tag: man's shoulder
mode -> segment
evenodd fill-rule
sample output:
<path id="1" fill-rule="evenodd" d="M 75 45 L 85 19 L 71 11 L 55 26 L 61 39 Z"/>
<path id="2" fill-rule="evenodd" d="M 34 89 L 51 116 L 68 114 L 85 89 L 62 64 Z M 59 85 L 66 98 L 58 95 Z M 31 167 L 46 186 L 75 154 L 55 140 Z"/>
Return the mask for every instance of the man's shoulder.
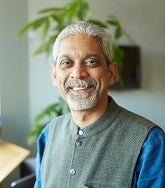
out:
<path id="1" fill-rule="evenodd" d="M 114 98 L 110 98 L 111 100 L 111 104 L 110 108 L 111 112 L 114 111 L 112 112 L 116 111 L 117 113 L 116 117 L 117 117 L 116 119 L 119 124 L 120 122 L 120 125 L 124 125 L 130 127 L 130 126 L 137 127 L 135 126 L 140 127 L 138 126 L 143 127 L 152 127 L 157 126 L 157 125 L 148 119 L 144 117 L 143 116 L 138 114 L 123 107 L 117 104 L 113 99 Z"/>
<path id="2" fill-rule="evenodd" d="M 64 133 L 65 132 L 67 132 L 71 119 L 71 115 L 70 114 L 66 114 L 64 115 L 58 116 L 53 118 L 51 122 L 48 125 L 48 138 L 53 137 L 51 136 L 56 137 L 53 135 L 60 135 Z"/>
<path id="3" fill-rule="evenodd" d="M 55 126 L 56 124 L 56 126 L 61 125 L 65 123 L 66 123 L 70 122 L 71 118 L 71 114 L 69 113 L 61 115 L 60 116 L 54 117 L 50 123 L 50 125 L 51 125 Z"/>
<path id="4" fill-rule="evenodd" d="M 149 130 L 153 128 L 154 127 L 158 127 L 155 123 L 144 117 L 140 115 L 128 110 L 124 108 L 121 108 L 120 115 L 121 122 L 126 124 L 133 125 L 133 127 L 138 127 L 138 129 L 141 128 L 141 129 L 145 129 Z"/>

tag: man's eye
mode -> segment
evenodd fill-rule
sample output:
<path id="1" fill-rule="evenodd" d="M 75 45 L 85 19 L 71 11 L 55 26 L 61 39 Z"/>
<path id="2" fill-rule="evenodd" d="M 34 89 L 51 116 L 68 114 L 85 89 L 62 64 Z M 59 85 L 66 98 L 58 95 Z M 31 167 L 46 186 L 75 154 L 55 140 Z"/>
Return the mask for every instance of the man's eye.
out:
<path id="1" fill-rule="evenodd" d="M 95 59 L 87 59 L 85 62 L 86 65 L 90 67 L 96 67 L 100 65 L 100 64 L 99 60 Z"/>
<path id="2" fill-rule="evenodd" d="M 72 62 L 67 60 L 63 61 L 60 62 L 60 67 L 64 68 L 68 68 L 72 66 Z"/>

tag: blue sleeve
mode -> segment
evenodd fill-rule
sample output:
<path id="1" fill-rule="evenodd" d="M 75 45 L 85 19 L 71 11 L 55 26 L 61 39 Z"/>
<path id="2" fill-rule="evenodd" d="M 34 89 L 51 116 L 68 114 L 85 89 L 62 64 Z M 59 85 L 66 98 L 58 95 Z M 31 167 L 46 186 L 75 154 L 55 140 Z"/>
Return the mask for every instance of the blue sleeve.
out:
<path id="1" fill-rule="evenodd" d="M 165 137 L 164 133 L 161 129 L 157 128 L 153 128 L 148 135 L 144 144 L 143 145 L 140 155 L 135 168 L 133 180 L 133 188 L 165 188 Z"/>
<path id="2" fill-rule="evenodd" d="M 47 139 L 48 131 L 48 126 L 49 128 L 48 124 L 43 130 L 40 135 L 37 143 L 37 149 L 36 164 L 36 180 L 34 188 L 41 188 L 41 184 L 40 169 L 41 163 L 45 147 Z"/>

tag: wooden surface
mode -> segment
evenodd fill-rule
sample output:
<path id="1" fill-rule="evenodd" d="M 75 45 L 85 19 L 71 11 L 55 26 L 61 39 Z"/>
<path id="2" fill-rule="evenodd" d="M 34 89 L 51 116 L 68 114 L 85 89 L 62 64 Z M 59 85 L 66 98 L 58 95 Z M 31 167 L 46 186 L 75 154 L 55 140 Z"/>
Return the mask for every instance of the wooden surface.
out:
<path id="1" fill-rule="evenodd" d="M 30 153 L 30 151 L 24 148 L 14 144 L 0 140 L 0 183 L 4 179 L 20 164 Z"/>

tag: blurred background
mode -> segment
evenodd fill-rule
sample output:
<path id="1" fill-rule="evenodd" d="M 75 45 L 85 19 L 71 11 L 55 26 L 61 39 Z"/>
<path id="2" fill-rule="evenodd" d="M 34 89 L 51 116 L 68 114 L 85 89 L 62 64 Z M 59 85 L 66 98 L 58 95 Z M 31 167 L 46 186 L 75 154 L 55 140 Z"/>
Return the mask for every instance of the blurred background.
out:
<path id="1" fill-rule="evenodd" d="M 31 156 L 35 156 L 36 152 L 36 144 L 31 146 L 27 145 L 26 138 L 31 126 L 33 118 L 44 108 L 48 105 L 53 103 L 58 100 L 59 95 L 57 89 L 52 86 L 49 73 L 51 58 L 49 64 L 47 57 L 43 55 L 35 57 L 32 55 L 38 44 L 38 40 L 36 36 L 30 33 L 18 39 L 17 36 L 18 31 L 26 24 L 37 17 L 37 11 L 43 8 L 54 6 L 62 6 L 68 1 L 60 0 L 28 0 L 24 1 L 16 0 L 12 1 L 8 0 L 0 0 L 0 87 L 1 85 L 0 94 L 0 113 L 2 117 L 2 129 L 1 138 L 27 148 L 31 150 Z M 113 14 L 120 20 L 123 26 L 141 48 L 141 68 L 142 72 L 141 85 L 141 89 L 135 89 L 115 91 L 108 91 L 112 95 L 118 104 L 153 121 L 165 130 L 165 55 L 165 0 L 111 0 L 107 1 L 99 0 L 88 0 L 92 10 L 92 16 L 98 19 L 102 20 L 106 19 L 108 15 Z M 4 187 L 18 175 L 14 171 L 4 182 L 2 186 Z"/>

